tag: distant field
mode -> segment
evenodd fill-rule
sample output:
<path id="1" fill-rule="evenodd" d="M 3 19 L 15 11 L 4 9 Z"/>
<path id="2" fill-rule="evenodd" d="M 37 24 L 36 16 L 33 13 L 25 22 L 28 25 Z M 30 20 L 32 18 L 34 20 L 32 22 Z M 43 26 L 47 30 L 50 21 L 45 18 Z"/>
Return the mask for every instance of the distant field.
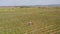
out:
<path id="1" fill-rule="evenodd" d="M 0 8 L 0 34 L 60 34 L 60 8 L 54 8 L 50 7 L 52 8 L 48 8 L 44 7 L 46 8 Z M 30 24 L 29 26 L 29 22 L 32 22 L 34 24 Z"/>

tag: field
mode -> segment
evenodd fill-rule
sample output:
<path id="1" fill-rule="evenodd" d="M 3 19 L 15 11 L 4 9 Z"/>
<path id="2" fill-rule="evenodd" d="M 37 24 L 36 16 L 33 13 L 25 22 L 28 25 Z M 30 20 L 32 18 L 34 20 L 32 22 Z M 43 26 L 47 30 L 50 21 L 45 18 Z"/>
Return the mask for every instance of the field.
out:
<path id="1" fill-rule="evenodd" d="M 48 8 L 44 7 L 46 8 L 0 8 L 0 34 L 60 34 L 60 8 L 54 8 L 50 7 L 52 8 Z M 31 22 L 31 23 L 30 24 L 30 22 Z"/>

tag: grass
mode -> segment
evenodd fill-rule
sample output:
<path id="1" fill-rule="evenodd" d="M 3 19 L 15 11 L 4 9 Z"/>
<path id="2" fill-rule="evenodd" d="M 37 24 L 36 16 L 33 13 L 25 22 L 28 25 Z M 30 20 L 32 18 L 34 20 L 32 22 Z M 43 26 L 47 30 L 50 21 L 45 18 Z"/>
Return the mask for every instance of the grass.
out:
<path id="1" fill-rule="evenodd" d="M 46 8 L 0 8 L 0 34 L 53 34 L 60 32 L 60 7 L 59 9 L 53 8 L 48 8 L 50 9 Z M 30 26 L 29 24 L 30 20 L 33 24 Z M 60 34 L 60 33 L 59 33 L 59 34 Z"/>

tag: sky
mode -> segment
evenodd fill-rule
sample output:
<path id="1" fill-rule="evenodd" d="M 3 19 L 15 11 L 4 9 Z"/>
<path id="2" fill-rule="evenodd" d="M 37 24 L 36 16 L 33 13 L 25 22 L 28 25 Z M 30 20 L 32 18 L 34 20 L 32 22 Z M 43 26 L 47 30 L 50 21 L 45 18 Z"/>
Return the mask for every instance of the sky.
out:
<path id="1" fill-rule="evenodd" d="M 0 0 L 0 6 L 19 6 L 30 5 L 45 5 L 56 4 L 60 4 L 60 0 Z"/>

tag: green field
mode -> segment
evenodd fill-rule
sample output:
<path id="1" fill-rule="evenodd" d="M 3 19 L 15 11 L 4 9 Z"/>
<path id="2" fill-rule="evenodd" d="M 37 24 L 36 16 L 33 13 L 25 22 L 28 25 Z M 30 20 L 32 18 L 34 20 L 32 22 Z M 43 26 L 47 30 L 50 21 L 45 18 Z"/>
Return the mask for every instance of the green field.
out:
<path id="1" fill-rule="evenodd" d="M 0 34 L 60 34 L 60 8 L 0 8 Z M 32 22 L 34 24 L 29 25 L 29 22 Z"/>

